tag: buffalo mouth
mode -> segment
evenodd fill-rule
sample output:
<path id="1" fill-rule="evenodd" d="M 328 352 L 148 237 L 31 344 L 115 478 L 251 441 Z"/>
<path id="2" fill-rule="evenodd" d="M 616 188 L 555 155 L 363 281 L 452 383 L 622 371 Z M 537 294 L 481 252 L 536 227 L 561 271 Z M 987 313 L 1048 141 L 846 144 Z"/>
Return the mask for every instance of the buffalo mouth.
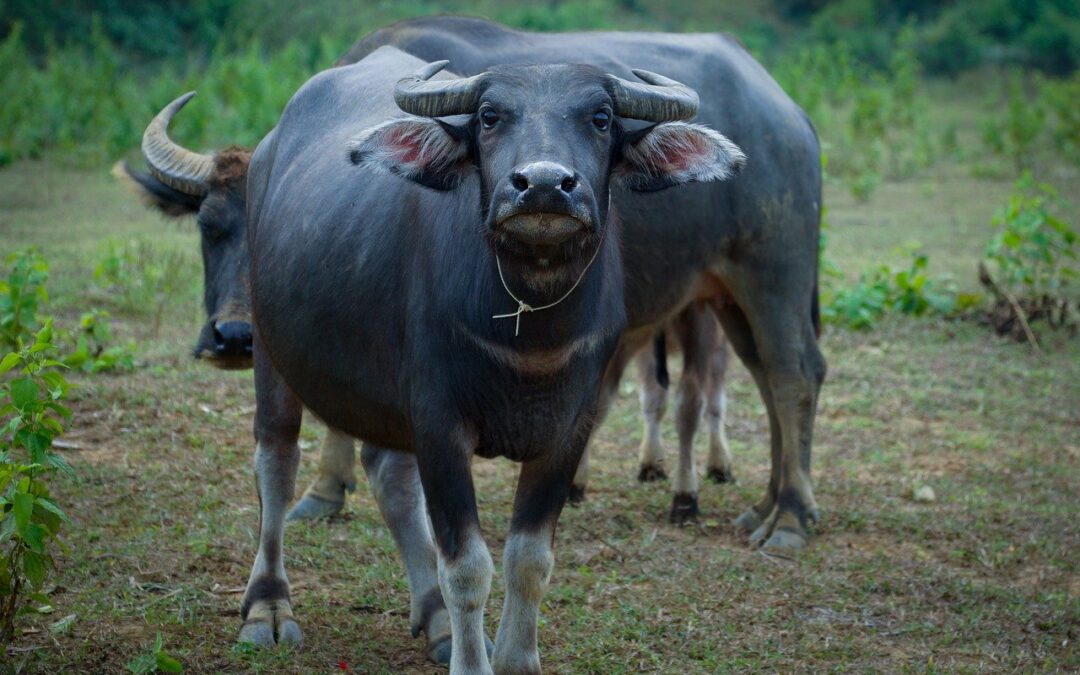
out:
<path id="1" fill-rule="evenodd" d="M 223 355 L 217 354 L 210 348 L 203 347 L 195 349 L 194 357 L 198 360 L 206 363 L 219 370 L 245 370 L 253 368 L 253 359 L 250 354 L 244 355 Z"/>
<path id="2" fill-rule="evenodd" d="M 535 247 L 557 247 L 589 233 L 591 229 L 584 221 L 572 215 L 556 213 L 519 213 L 503 219 L 496 224 L 496 229 L 499 234 L 526 246 Z"/>

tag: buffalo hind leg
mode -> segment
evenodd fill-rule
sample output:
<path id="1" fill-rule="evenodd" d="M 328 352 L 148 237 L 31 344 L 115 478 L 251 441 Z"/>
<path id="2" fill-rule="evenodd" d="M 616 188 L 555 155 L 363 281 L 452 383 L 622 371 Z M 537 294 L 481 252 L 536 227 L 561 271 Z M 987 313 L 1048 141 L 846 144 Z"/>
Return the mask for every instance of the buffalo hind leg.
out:
<path id="1" fill-rule="evenodd" d="M 564 457 L 554 458 L 549 456 L 526 463 L 522 466 L 515 495 L 514 511 L 503 557 L 505 589 L 505 599 L 496 639 L 493 665 L 497 673 L 534 675 L 541 672 L 537 634 L 540 604 L 546 592 L 554 564 L 553 542 L 556 525 L 567 496 L 567 486 L 575 465 Z"/>
<path id="2" fill-rule="evenodd" d="M 307 520 L 316 520 L 331 517 L 341 512 L 344 506 L 347 493 L 356 491 L 355 460 L 355 451 L 353 438 L 328 426 L 320 457 L 318 475 L 315 480 L 308 488 L 301 499 L 288 513 L 286 521 Z"/>
<path id="3" fill-rule="evenodd" d="M 708 320 L 713 323 L 713 328 L 716 332 L 714 345 L 709 360 L 708 382 L 706 388 L 706 417 L 709 439 L 709 451 L 706 471 L 706 475 L 716 483 L 725 483 L 734 482 L 733 461 L 725 430 L 726 402 L 725 382 L 729 352 L 727 341 L 711 315 Z"/>
<path id="4" fill-rule="evenodd" d="M 254 431 L 256 446 L 254 469 L 260 505 L 259 547 L 242 602 L 241 615 L 243 621 L 238 640 L 264 647 L 279 645 L 299 645 L 303 635 L 293 616 L 283 556 L 283 542 L 285 510 L 293 497 L 299 454 L 298 439 L 302 416 L 301 404 L 272 368 L 256 336 L 254 343 L 254 357 L 256 392 L 256 409 Z"/>
<path id="5" fill-rule="evenodd" d="M 810 449 L 818 393 L 825 374 L 825 362 L 818 348 L 808 306 L 775 295 L 767 298 L 749 299 L 748 305 L 757 310 L 751 319 L 735 306 L 726 305 L 717 309 L 727 335 L 757 383 L 769 414 L 772 462 L 769 487 L 763 500 L 739 517 L 737 524 L 745 529 L 753 528 L 751 542 L 769 552 L 784 555 L 803 547 L 807 540 L 807 525 L 818 520 L 818 511 L 810 480 Z"/>
<path id="6" fill-rule="evenodd" d="M 698 498 L 698 479 L 694 458 L 694 440 L 702 416 L 704 405 L 703 389 L 707 379 L 710 354 L 710 328 L 703 320 L 714 321 L 712 317 L 689 306 L 673 321 L 673 328 L 682 347 L 683 355 L 683 368 L 676 396 L 676 423 L 679 447 L 678 464 L 673 485 L 673 502 L 669 518 L 671 522 L 680 525 L 697 518 L 699 513 Z"/>
<path id="7" fill-rule="evenodd" d="M 657 357 L 654 349 L 642 349 L 635 358 L 638 373 L 639 395 L 644 424 L 643 436 L 640 451 L 640 464 L 638 480 L 642 482 L 652 482 L 666 479 L 667 475 L 664 469 L 664 455 L 661 440 L 661 423 L 666 411 L 667 397 L 667 390 L 659 381 L 657 375 Z"/>

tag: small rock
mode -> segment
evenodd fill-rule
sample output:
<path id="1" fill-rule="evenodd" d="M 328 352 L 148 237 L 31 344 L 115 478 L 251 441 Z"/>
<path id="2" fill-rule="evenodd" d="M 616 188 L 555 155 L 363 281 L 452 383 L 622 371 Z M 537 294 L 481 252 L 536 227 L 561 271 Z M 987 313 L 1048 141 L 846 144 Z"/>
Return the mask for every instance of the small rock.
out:
<path id="1" fill-rule="evenodd" d="M 912 493 L 912 497 L 915 502 L 919 502 L 926 503 L 933 502 L 937 499 L 934 490 L 929 485 L 923 485 L 914 489 Z"/>

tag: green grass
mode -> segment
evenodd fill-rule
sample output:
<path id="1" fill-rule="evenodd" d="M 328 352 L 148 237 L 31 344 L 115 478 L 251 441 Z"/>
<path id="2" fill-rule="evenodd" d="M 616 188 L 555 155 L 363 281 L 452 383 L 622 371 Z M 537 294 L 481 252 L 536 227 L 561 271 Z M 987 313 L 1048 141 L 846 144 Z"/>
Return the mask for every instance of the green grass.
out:
<path id="1" fill-rule="evenodd" d="M 635 482 L 640 427 L 635 390 L 628 380 L 598 435 L 589 502 L 565 512 L 557 538 L 557 562 L 540 629 L 541 656 L 548 672 L 582 673 L 808 671 L 905 672 L 1076 671 L 1080 664 L 1080 346 L 1074 336 L 1047 335 L 1041 357 L 973 322 L 891 317 L 869 333 L 828 330 L 821 341 L 830 364 L 815 436 L 814 482 L 824 517 L 811 546 L 798 562 L 781 562 L 756 554 L 728 523 L 762 492 L 768 475 L 766 420 L 751 381 L 739 366 L 731 374 L 729 430 L 739 482 L 726 487 L 703 483 L 700 524 L 680 529 L 666 523 L 670 486 Z M 35 160 L 0 169 L 0 252 L 36 243 L 51 262 L 53 306 L 59 323 L 78 318 L 106 237 L 139 238 L 192 255 L 191 291 L 176 299 L 155 338 L 143 317 L 117 316 L 117 337 L 138 339 L 142 367 L 129 376 L 78 376 L 67 456 L 78 478 L 57 483 L 54 493 L 73 519 L 47 617 L 27 618 L 8 663 L 32 672 L 117 672 L 162 634 L 166 651 L 192 672 L 335 672 L 343 660 L 354 673 L 434 672 L 409 634 L 405 576 L 366 485 L 360 487 L 341 520 L 288 530 L 287 564 L 306 643 L 299 653 L 252 652 L 234 647 L 241 590 L 254 556 L 258 509 L 250 463 L 253 395 L 250 373 L 222 373 L 200 365 L 187 356 L 201 318 L 195 223 L 166 221 L 146 211 L 106 174 Z M 932 271 L 952 273 L 963 289 L 976 287 L 974 266 L 990 233 L 989 216 L 1006 198 L 1013 176 L 974 177 L 968 164 L 946 161 L 906 182 L 884 182 L 868 204 L 858 204 L 843 187 L 827 187 L 832 255 L 849 275 L 891 256 L 893 248 L 915 238 L 927 247 Z M 484 533 L 497 561 L 506 531 L 515 467 L 505 461 L 478 461 L 476 471 Z M 1080 194 L 1076 172 L 1046 160 L 1041 173 L 1065 194 Z M 300 489 L 313 478 L 320 428 L 306 427 Z M 960 99 L 935 93 L 935 114 L 962 118 L 980 102 Z M 501 605 L 501 581 L 497 581 L 487 616 L 493 634 Z M 931 485 L 937 501 L 915 504 L 911 489 Z M 75 614 L 67 630 L 53 634 L 48 625 Z"/>

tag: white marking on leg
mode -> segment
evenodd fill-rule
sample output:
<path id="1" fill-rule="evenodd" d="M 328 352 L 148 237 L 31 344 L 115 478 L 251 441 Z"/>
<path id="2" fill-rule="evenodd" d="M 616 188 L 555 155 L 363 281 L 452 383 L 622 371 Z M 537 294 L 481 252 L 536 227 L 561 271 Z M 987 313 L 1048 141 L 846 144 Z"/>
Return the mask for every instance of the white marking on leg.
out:
<path id="1" fill-rule="evenodd" d="M 649 349 L 638 354 L 636 362 L 638 372 L 639 396 L 644 422 L 643 435 L 640 451 L 640 467 L 661 468 L 664 460 L 660 425 L 666 411 L 667 391 L 658 382 L 656 374 L 656 360 Z"/>
<path id="2" fill-rule="evenodd" d="M 694 462 L 693 443 L 699 421 L 702 414 L 702 399 L 700 389 L 695 381 L 689 381 L 693 377 L 684 372 L 677 396 L 677 419 L 679 442 L 679 458 L 673 488 L 675 494 L 689 494 L 696 495 L 698 491 L 698 478 Z"/>
<path id="3" fill-rule="evenodd" d="M 726 416 L 726 392 L 722 381 L 713 391 L 709 401 L 706 413 L 709 438 L 709 446 L 708 469 L 722 472 L 727 479 L 731 479 L 733 459 L 726 436 L 725 420 Z"/>
<path id="4" fill-rule="evenodd" d="M 283 458 L 274 456 L 259 443 L 255 452 L 254 467 L 261 506 L 260 535 L 260 543 L 250 579 L 254 579 L 259 576 L 268 576 L 287 581 L 282 556 L 285 508 L 292 499 L 298 460 L 298 449 Z"/>
<path id="5" fill-rule="evenodd" d="M 283 543 L 285 510 L 293 496 L 296 472 L 299 458 L 299 449 L 294 445 L 281 451 L 267 450 L 260 442 L 255 453 L 254 466 L 261 506 L 260 513 L 260 536 L 259 547 L 249 578 L 245 599 L 247 614 L 240 636 L 240 641 L 249 641 L 268 646 L 274 643 L 299 643 L 301 635 L 299 628 L 293 620 L 291 606 L 287 597 L 248 597 L 252 593 L 261 594 L 279 584 L 288 592 L 288 581 L 284 566 Z"/>
<path id="6" fill-rule="evenodd" d="M 540 673 L 540 664 L 537 640 L 537 626 L 540 604 L 547 589 L 554 564 L 554 556 L 551 545 L 551 530 L 543 527 L 539 532 L 515 532 L 507 539 L 503 562 L 506 591 L 503 611 L 497 634 L 493 664 L 499 673 Z"/>
<path id="7" fill-rule="evenodd" d="M 367 446 L 362 451 L 362 463 L 383 518 L 394 539 L 406 569 L 411 601 L 410 625 L 414 632 L 425 630 L 429 643 L 450 635 L 447 613 L 431 605 L 431 593 L 439 591 L 437 555 L 420 480 L 415 455 Z"/>
<path id="8" fill-rule="evenodd" d="M 491 556 L 478 531 L 461 532 L 465 539 L 461 544 L 457 558 L 451 561 L 446 560 L 440 551 L 438 566 L 439 582 L 450 617 L 452 633 L 452 651 L 450 673 L 455 675 L 492 673 L 487 655 L 483 629 L 483 616 L 485 603 L 490 591 L 494 568 Z"/>
<path id="9" fill-rule="evenodd" d="M 345 500 L 346 491 L 352 491 L 356 488 L 354 439 L 342 432 L 329 427 L 321 451 L 318 477 L 307 491 L 327 500 L 337 502 Z"/>

